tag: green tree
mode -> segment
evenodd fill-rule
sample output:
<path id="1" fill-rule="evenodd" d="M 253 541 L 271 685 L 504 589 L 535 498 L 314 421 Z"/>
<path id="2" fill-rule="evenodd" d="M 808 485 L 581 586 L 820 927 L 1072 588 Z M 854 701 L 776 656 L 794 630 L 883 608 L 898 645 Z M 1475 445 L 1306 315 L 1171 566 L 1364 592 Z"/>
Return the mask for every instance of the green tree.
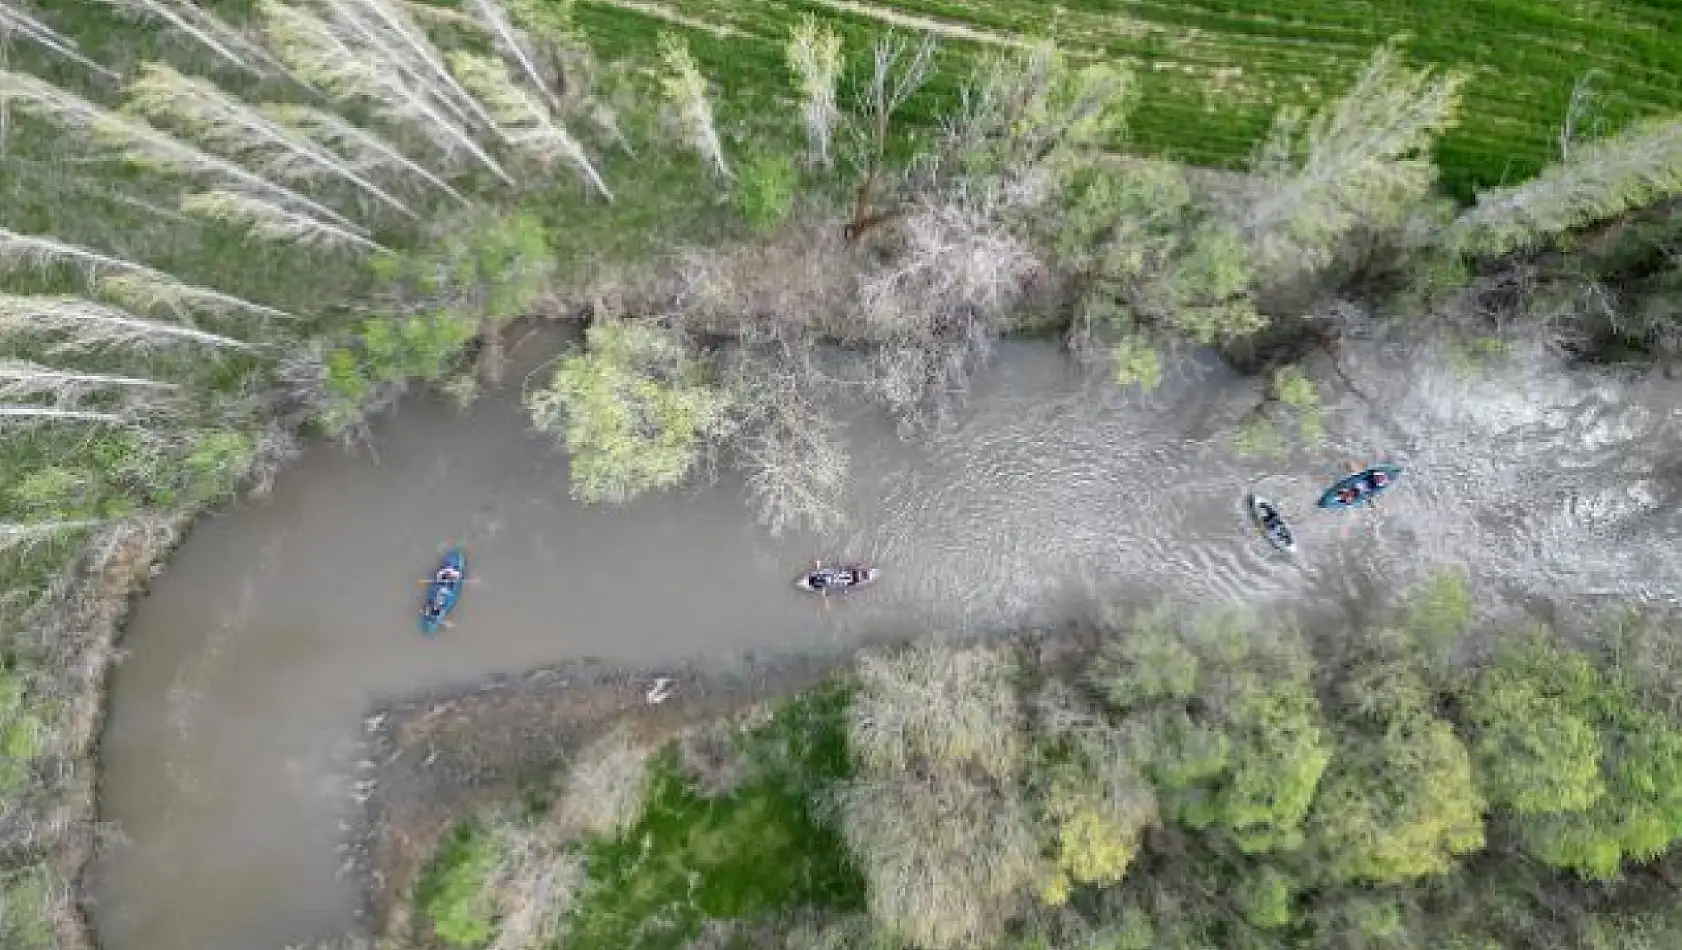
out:
<path id="1" fill-rule="evenodd" d="M 1193 625 L 1163 627 L 1163 617 L 1146 615 L 1146 622 L 1130 625 L 1148 631 L 1145 636 L 1107 646 L 1093 676 L 1112 702 L 1131 712 L 1150 737 L 1150 774 L 1155 782 L 1164 815 L 1197 830 L 1222 830 L 1246 853 L 1293 849 L 1301 844 L 1301 827 L 1331 753 L 1310 679 L 1309 665 L 1300 644 L 1284 632 L 1265 645 L 1251 642 L 1262 636 L 1236 615 L 1207 618 Z"/>
<path id="2" fill-rule="evenodd" d="M 1083 336 L 1104 327 L 1116 336 L 1111 353 L 1121 383 L 1148 383 L 1160 376 L 1146 334 L 1163 332 L 1207 344 L 1252 334 L 1267 325 L 1251 299 L 1250 251 L 1239 234 L 1193 193 L 1180 168 L 1164 162 L 1138 161 L 1083 169 L 1072 176 L 1065 205 L 1043 223 L 1058 263 L 1079 276 L 1082 293 L 1075 332 Z"/>
<path id="3" fill-rule="evenodd" d="M 531 391 L 525 402 L 535 428 L 562 438 L 569 452 L 573 496 L 588 502 L 621 502 L 647 491 L 675 487 L 691 475 L 709 441 L 723 435 L 729 429 L 729 399 L 723 390 L 708 383 L 704 364 L 690 355 L 675 332 L 652 322 L 609 318 L 593 324 L 586 333 L 587 347 L 563 357 L 548 386 Z"/>
<path id="4" fill-rule="evenodd" d="M 1682 731 L 1670 714 L 1651 708 L 1638 688 L 1616 668 L 1563 645 L 1547 630 L 1538 628 L 1501 653 L 1470 682 L 1463 701 L 1479 776 L 1489 790 L 1492 802 L 1508 812 L 1513 833 L 1525 849 L 1545 863 L 1597 879 L 1615 877 L 1625 860 L 1651 860 L 1682 836 Z"/>
<path id="5" fill-rule="evenodd" d="M 1360 732 L 1346 737 L 1318 792 L 1309 833 L 1321 856 L 1317 867 L 1335 882 L 1399 883 L 1452 870 L 1458 857 L 1483 847 L 1482 800 L 1473 783 L 1470 757 L 1450 724 L 1416 709 L 1399 713 L 1378 736 Z"/>

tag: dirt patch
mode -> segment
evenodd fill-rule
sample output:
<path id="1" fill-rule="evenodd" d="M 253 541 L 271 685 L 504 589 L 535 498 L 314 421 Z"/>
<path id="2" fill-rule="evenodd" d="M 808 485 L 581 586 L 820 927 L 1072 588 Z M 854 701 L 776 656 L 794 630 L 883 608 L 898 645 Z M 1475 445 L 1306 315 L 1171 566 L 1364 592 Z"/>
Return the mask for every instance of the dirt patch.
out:
<path id="1" fill-rule="evenodd" d="M 362 891 L 361 917 L 379 934 L 408 932 L 407 893 L 440 839 L 453 823 L 480 806 L 505 801 L 534 784 L 547 786 L 580 748 L 614 728 L 624 727 L 654 742 L 765 701 L 806 690 L 849 661 L 851 653 L 765 659 L 746 657 L 673 669 L 638 670 L 585 660 L 495 679 L 474 688 L 409 698 L 376 706 L 365 721 L 365 749 L 355 787 L 362 809 L 347 845 L 347 871 L 354 872 Z M 656 705 L 647 702 L 652 688 L 665 679 L 670 695 Z"/>

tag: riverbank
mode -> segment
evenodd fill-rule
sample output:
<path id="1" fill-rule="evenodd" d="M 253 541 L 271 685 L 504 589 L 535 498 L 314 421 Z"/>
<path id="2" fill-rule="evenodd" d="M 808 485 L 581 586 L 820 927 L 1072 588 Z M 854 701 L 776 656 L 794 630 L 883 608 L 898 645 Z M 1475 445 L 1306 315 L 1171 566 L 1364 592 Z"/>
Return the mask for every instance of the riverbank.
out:
<path id="1" fill-rule="evenodd" d="M 51 732 L 56 744 L 34 764 L 33 773 L 42 784 L 25 805 L 24 813 L 6 815 L 4 843 L 8 875 L 8 926 L 28 940 L 42 933 L 31 917 L 52 921 L 53 945 L 68 950 L 94 950 L 98 945 L 87 918 L 82 878 L 105 832 L 97 816 L 99 745 L 106 714 L 109 682 L 121 660 L 123 628 L 148 584 L 189 529 L 193 518 L 183 513 L 174 517 L 141 519 L 106 532 L 89 546 L 31 616 L 43 641 L 56 645 L 50 665 L 57 677 L 55 696 L 64 719 Z M 34 893 L 46 906 L 17 900 L 16 881 L 31 882 L 31 865 L 51 875 Z"/>
<path id="2" fill-rule="evenodd" d="M 535 726 L 567 737 L 532 759 L 507 747 L 499 779 L 429 815 L 400 806 L 383 817 L 423 831 L 373 853 L 390 903 L 381 933 L 400 947 L 567 947 L 665 950 L 728 947 L 906 946 L 1173 947 L 1345 947 L 1352 938 L 1424 945 L 1610 948 L 1682 935 L 1670 841 L 1632 832 L 1627 817 L 1675 815 L 1675 801 L 1625 770 L 1666 766 L 1621 759 L 1619 745 L 1671 741 L 1682 729 L 1666 698 L 1681 672 L 1668 645 L 1676 617 L 1615 615 L 1590 630 L 1511 630 L 1474 622 L 1464 583 L 1444 574 L 1387 607 L 1318 631 L 1277 616 L 1219 614 L 1188 606 L 1108 610 L 1102 620 L 1053 633 L 867 650 L 858 661 L 777 681 L 746 710 L 736 700 L 653 713 L 633 695 L 591 707 L 584 693 L 527 682 L 408 705 L 379 726 L 391 753 L 489 777 L 476 741 Z M 1546 714 L 1582 723 L 1586 745 L 1544 754 L 1601 777 L 1589 799 L 1545 804 L 1516 789 L 1525 772 L 1508 742 L 1543 729 Z M 586 720 L 594 734 L 629 733 L 636 771 L 615 780 L 631 811 L 593 829 L 569 821 L 579 771 L 601 766 L 571 741 Z M 774 880 L 805 862 L 827 885 Z M 1512 707 L 1513 691 L 1543 690 L 1540 706 Z M 635 723 L 614 728 L 597 715 L 612 704 Z"/>

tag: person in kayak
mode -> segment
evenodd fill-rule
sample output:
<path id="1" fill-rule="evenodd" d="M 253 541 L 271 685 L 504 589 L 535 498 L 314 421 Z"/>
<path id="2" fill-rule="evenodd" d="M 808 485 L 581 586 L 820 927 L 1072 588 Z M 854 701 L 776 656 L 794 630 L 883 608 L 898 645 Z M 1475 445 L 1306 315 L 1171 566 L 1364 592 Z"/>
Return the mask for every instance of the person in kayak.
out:
<path id="1" fill-rule="evenodd" d="M 1383 489 L 1389 482 L 1389 476 L 1385 473 L 1381 471 L 1373 471 L 1368 480 L 1373 490 L 1376 491 Z"/>
<path id="2" fill-rule="evenodd" d="M 436 577 L 437 582 L 441 584 L 451 584 L 461 579 L 461 571 L 457 568 L 451 565 L 446 565 L 438 570 Z"/>

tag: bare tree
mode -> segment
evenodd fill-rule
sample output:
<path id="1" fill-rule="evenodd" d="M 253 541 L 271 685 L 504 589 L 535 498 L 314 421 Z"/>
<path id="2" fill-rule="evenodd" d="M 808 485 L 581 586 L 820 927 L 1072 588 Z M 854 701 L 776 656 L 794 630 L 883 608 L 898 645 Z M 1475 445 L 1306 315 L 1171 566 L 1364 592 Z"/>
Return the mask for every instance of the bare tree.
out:
<path id="1" fill-rule="evenodd" d="M 163 306 L 180 311 L 201 310 L 209 313 L 289 319 L 293 316 L 284 311 L 206 288 L 185 284 L 160 271 L 116 257 L 41 236 L 27 235 L 0 229 L 0 271 L 21 266 L 40 267 L 55 264 L 78 268 L 88 284 L 148 309 L 153 306 Z"/>
<path id="2" fill-rule="evenodd" d="M 239 228 L 257 240 L 300 247 L 337 248 L 364 251 L 386 251 L 385 247 L 357 232 L 295 212 L 274 203 L 226 189 L 215 189 L 183 196 L 180 205 L 183 212 Z"/>
<path id="3" fill-rule="evenodd" d="M 462 81 L 480 97 L 495 118 L 509 142 L 546 165 L 562 160 L 573 166 L 593 190 L 611 202 L 614 198 L 581 145 L 557 118 L 552 115 L 534 95 L 515 83 L 502 63 L 495 60 L 466 53 L 453 53 L 449 60 Z"/>
<path id="4" fill-rule="evenodd" d="M 403 72 L 420 91 L 454 113 L 461 121 L 470 125 L 476 121 L 490 127 L 495 124 L 482 107 L 451 75 L 441 54 L 406 13 L 403 6 L 393 0 L 317 0 L 337 30 L 337 35 L 380 57 L 389 67 Z"/>
<path id="5" fill-rule="evenodd" d="M 836 97 L 836 87 L 843 64 L 840 35 L 831 28 L 820 24 L 815 16 L 807 13 L 792 30 L 785 54 L 801 98 L 808 139 L 808 163 L 814 167 L 827 168 L 831 165 L 831 142 L 834 129 L 840 118 Z"/>
<path id="6" fill-rule="evenodd" d="M 26 399 L 49 397 L 56 403 L 74 402 L 91 393 L 120 389 L 151 390 L 163 392 L 177 392 L 180 388 L 177 384 L 146 378 L 64 371 L 23 361 L 0 360 L 0 399 Z"/>
<path id="7" fill-rule="evenodd" d="M 267 51 L 206 9 L 190 0 L 93 0 L 99 3 L 125 11 L 136 19 L 160 21 L 213 54 L 217 59 L 242 71 L 259 75 L 266 69 L 284 75 L 291 75 Z"/>
<path id="8" fill-rule="evenodd" d="M 496 934 L 486 950 L 517 950 L 552 945 L 560 935 L 561 927 L 588 878 L 582 853 L 564 847 L 540 827 L 536 829 L 499 826 L 495 834 L 495 850 L 500 857 L 483 885 L 499 909 Z"/>
<path id="9" fill-rule="evenodd" d="M 729 181 L 732 176 L 716 127 L 707 81 L 690 53 L 686 42 L 673 33 L 663 33 L 660 40 L 660 53 L 665 69 L 660 78 L 662 89 L 690 146 L 720 178 Z"/>
<path id="10" fill-rule="evenodd" d="M 614 834 L 635 822 L 640 817 L 647 785 L 647 762 L 653 750 L 647 744 L 637 742 L 629 732 L 619 728 L 593 741 L 574 758 L 564 779 L 560 797 L 549 816 L 562 833 Z"/>
<path id="11" fill-rule="evenodd" d="M 1602 70 L 1591 69 L 1574 81 L 1566 112 L 1558 137 L 1559 161 L 1570 161 L 1571 150 L 1580 138 L 1579 122 L 1590 113 L 1594 103 L 1593 81 L 1604 74 Z M 1598 138 L 1596 132 L 1591 132 L 1589 138 Z"/>
<path id="12" fill-rule="evenodd" d="M 464 205 L 469 203 L 467 198 L 427 168 L 401 152 L 398 148 L 370 131 L 359 127 L 336 114 L 306 106 L 285 103 L 259 105 L 259 110 L 273 121 L 298 133 L 344 157 L 351 167 L 362 173 L 378 170 L 414 176 Z"/>
<path id="13" fill-rule="evenodd" d="M 269 35 L 279 54 L 303 77 L 343 101 L 361 103 L 388 122 L 421 134 L 448 158 L 465 154 L 510 186 L 516 182 L 476 140 L 462 113 L 469 110 L 456 101 L 442 104 L 434 98 L 433 85 L 418 84 L 414 74 L 416 67 L 405 65 L 405 58 L 386 55 L 393 42 L 377 43 L 367 39 L 370 28 L 354 15 L 344 13 L 345 22 L 331 23 L 308 10 L 277 0 L 264 0 L 261 5 Z M 483 120 L 486 127 L 495 127 L 488 115 Z M 483 111 L 475 100 L 473 110 Z"/>
<path id="14" fill-rule="evenodd" d="M 1043 265 L 1032 246 L 1010 229 L 1004 218 L 1009 197 L 992 184 L 957 184 L 945 193 L 919 197 L 895 230 L 900 240 L 886 260 L 865 273 L 860 281 L 859 314 L 879 345 L 875 355 L 879 393 L 908 419 L 927 409 L 941 415 L 966 388 L 972 369 L 990 353 L 995 320 L 1018 303 Z"/>
<path id="15" fill-rule="evenodd" d="M 0 71 L 0 100 L 11 102 L 38 118 L 112 148 L 134 165 L 196 179 L 211 179 L 290 206 L 352 230 L 359 230 L 356 224 L 338 212 L 305 195 L 169 135 L 141 122 L 111 111 L 35 77 L 17 72 Z"/>
<path id="16" fill-rule="evenodd" d="M 467 0 L 468 4 L 490 34 L 504 55 L 518 64 L 534 89 L 542 96 L 552 115 L 559 117 L 561 110 L 561 105 L 544 80 L 526 43 L 510 21 L 496 0 Z"/>
<path id="17" fill-rule="evenodd" d="M 43 423 L 56 421 L 93 423 L 107 425 L 124 425 L 130 420 L 120 413 L 68 409 L 30 404 L 0 404 L 0 422 L 29 423 Z"/>
<path id="18" fill-rule="evenodd" d="M 823 409 L 822 374 L 813 366 L 812 340 L 795 328 L 770 326 L 764 321 L 743 320 L 728 388 L 743 415 L 731 439 L 760 520 L 773 537 L 794 526 L 818 532 L 834 529 L 846 519 L 842 503 L 849 461 L 839 424 Z"/>
<path id="19" fill-rule="evenodd" d="M 240 340 L 191 327 L 140 317 L 117 308 L 72 296 L 26 295 L 0 294 L 0 339 L 21 336 L 57 337 L 49 351 L 56 353 L 96 352 L 106 348 L 121 348 L 142 352 L 191 344 L 201 345 L 210 349 L 249 350 L 250 345 Z"/>
<path id="20" fill-rule="evenodd" d="M 173 119 L 214 148 L 224 151 L 267 177 L 316 185 L 325 179 L 346 182 L 365 195 L 413 220 L 416 216 L 409 208 L 336 156 L 264 115 L 260 110 L 228 94 L 203 79 L 186 76 L 163 64 L 154 63 L 143 66 L 138 77 L 127 88 L 127 106 L 153 120 Z"/>
<path id="21" fill-rule="evenodd" d="M 10 523 L 0 523 L 0 552 L 17 553 L 71 532 L 91 530 L 100 527 L 104 522 L 98 520 L 74 519 L 37 522 L 24 524 Z"/>
<path id="22" fill-rule="evenodd" d="M 933 35 L 924 34 L 909 61 L 902 64 L 907 44 L 901 35 L 891 32 L 878 38 L 874 46 L 872 75 L 858 108 L 864 119 L 862 152 L 866 175 L 857 189 L 852 219 L 847 228 L 848 237 L 854 241 L 898 212 L 894 208 L 881 212 L 872 212 L 876 189 L 883 171 L 894 114 L 926 83 L 932 71 L 937 45 Z"/>
<path id="23" fill-rule="evenodd" d="M 1545 169 L 1537 177 L 1518 185 L 1481 192 L 1474 207 L 1463 212 L 1450 228 L 1446 244 L 1462 253 L 1497 255 L 1612 217 L 1664 198 L 1682 195 L 1682 119 L 1645 121 L 1609 138 L 1572 148 L 1569 158 Z"/>

